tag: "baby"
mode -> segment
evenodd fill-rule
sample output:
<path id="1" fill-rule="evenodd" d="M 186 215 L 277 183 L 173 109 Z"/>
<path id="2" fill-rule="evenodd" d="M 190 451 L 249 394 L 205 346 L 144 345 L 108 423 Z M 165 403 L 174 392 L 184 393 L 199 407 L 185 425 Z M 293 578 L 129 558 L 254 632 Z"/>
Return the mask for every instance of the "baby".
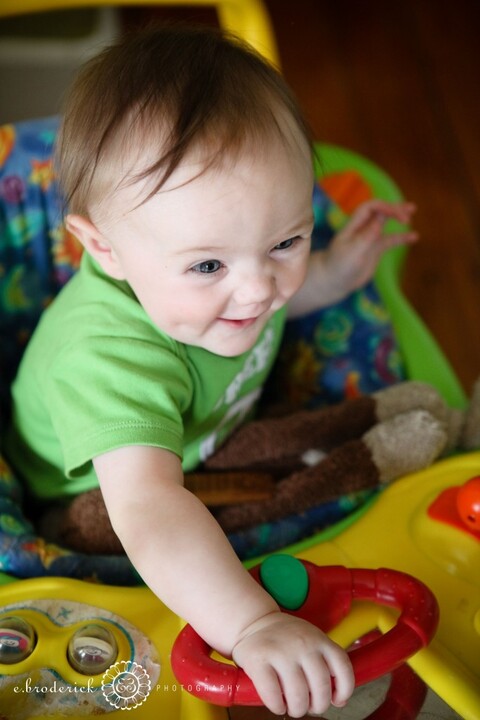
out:
<path id="1" fill-rule="evenodd" d="M 347 654 L 311 624 L 280 612 L 276 602 L 248 575 L 209 511 L 183 485 L 183 475 L 206 459 L 253 411 L 280 345 L 285 319 L 336 302 L 370 279 L 386 247 L 415 240 L 415 233 L 383 234 L 387 217 L 408 223 L 414 209 L 411 204 L 374 201 L 362 205 L 326 251 L 311 253 L 313 171 L 311 137 L 293 96 L 277 72 L 241 42 L 212 30 L 165 26 L 124 38 L 85 65 L 68 98 L 58 150 L 59 177 L 69 211 L 65 224 L 85 248 L 80 270 L 45 313 L 27 349 L 13 389 L 14 409 L 8 448 L 10 459 L 39 501 L 67 501 L 100 485 L 113 527 L 135 567 L 153 592 L 219 652 L 230 657 L 249 674 L 264 704 L 276 714 L 322 714 L 331 703 L 342 707 L 353 691 L 354 678 Z"/>

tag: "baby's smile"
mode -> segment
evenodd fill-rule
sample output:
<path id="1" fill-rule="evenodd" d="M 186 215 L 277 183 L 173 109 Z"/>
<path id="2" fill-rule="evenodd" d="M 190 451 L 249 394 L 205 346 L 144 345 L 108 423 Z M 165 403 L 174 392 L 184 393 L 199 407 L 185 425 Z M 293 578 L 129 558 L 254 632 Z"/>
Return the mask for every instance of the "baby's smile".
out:
<path id="1" fill-rule="evenodd" d="M 251 317 L 253 318 L 238 319 L 218 318 L 219 321 L 228 325 L 234 328 L 243 329 L 251 326 L 257 321 L 258 317 Z"/>

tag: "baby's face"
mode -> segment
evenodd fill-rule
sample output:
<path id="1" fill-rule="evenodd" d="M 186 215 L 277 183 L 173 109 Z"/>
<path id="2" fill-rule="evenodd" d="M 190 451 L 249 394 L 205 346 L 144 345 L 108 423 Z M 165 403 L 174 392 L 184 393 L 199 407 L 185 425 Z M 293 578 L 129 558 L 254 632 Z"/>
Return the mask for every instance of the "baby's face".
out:
<path id="1" fill-rule="evenodd" d="M 162 190 L 144 204 L 125 214 L 109 231 L 124 276 L 152 321 L 161 329 L 180 342 L 200 347 L 223 356 L 235 356 L 247 351 L 254 345 L 267 320 L 295 294 L 304 281 L 308 263 L 313 220 L 311 199 L 313 179 L 310 159 L 307 152 L 289 150 L 278 142 L 269 153 L 259 153 L 258 157 L 240 156 L 230 167 L 209 170 L 192 180 L 202 166 L 186 161 L 176 170 Z M 124 207 L 131 208 L 138 200 L 137 190 L 130 187 L 131 199 L 123 197 Z"/>

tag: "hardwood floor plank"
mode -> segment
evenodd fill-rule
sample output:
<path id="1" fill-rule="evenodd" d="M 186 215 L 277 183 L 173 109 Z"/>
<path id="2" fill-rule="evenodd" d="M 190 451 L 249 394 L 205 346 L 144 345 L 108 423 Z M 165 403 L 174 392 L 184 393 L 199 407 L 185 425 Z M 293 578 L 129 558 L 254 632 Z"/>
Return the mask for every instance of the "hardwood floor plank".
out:
<path id="1" fill-rule="evenodd" d="M 273 22 L 280 53 L 283 74 L 295 92 L 318 139 L 353 147 L 361 145 L 361 131 L 352 101 L 352 93 L 350 92 L 348 70 L 345 65 L 343 56 L 335 34 L 331 33 L 331 22 L 329 18 L 329 4 L 312 0 L 301 0 L 298 10 L 293 10 L 290 0 L 267 0 L 266 4 Z"/>
<path id="2" fill-rule="evenodd" d="M 469 181 L 475 190 L 475 195 L 465 200 L 473 201 L 470 208 L 478 226 L 480 222 L 480 173 L 478 169 L 478 159 L 480 155 L 480 93 L 478 89 L 478 80 L 480 69 L 480 45 L 478 41 L 480 26 L 480 4 L 464 0 L 458 0 L 455 4 L 447 3 L 437 3 L 435 12 L 431 12 L 431 1 L 422 0 L 411 5 L 425 50 L 429 57 L 432 69 L 432 75 L 438 86 L 438 94 L 455 137 L 458 160 L 466 165 L 467 173 L 465 192 L 469 192 L 467 185 Z"/>

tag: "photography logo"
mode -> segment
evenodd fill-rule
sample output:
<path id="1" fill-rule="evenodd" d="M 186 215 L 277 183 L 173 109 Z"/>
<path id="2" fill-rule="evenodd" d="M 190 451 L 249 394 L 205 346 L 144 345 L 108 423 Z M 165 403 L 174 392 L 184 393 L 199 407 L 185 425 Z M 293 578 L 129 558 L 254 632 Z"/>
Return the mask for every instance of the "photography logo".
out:
<path id="1" fill-rule="evenodd" d="M 132 661 L 119 661 L 112 665 L 108 669 L 104 674 L 102 680 L 102 691 L 104 696 L 108 703 L 117 709 L 126 710 L 130 710 L 135 708 L 142 704 L 147 698 L 151 690 L 151 684 L 150 679 L 145 669 L 140 665 Z"/>

